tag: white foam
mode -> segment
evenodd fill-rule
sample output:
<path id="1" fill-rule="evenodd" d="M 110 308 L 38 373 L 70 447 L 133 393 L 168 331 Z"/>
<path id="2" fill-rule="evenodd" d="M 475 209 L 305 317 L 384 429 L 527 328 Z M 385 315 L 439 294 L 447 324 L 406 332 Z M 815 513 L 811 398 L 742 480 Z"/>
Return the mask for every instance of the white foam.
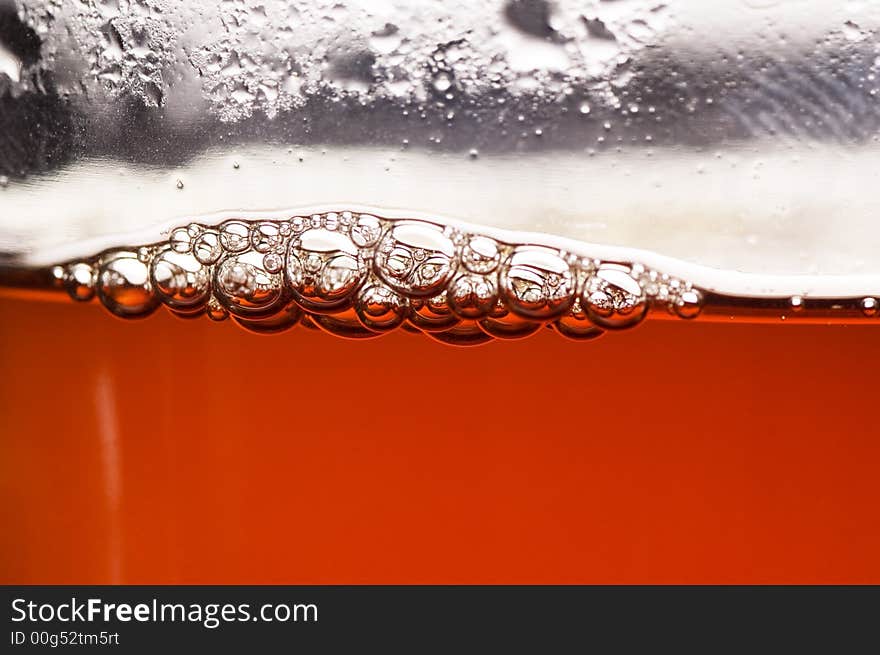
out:
<path id="1" fill-rule="evenodd" d="M 880 288 L 880 195 L 875 191 L 880 181 L 877 146 L 847 147 L 804 145 L 770 149 L 750 144 L 746 151 L 726 150 L 723 156 L 681 149 L 589 157 L 586 153 L 480 155 L 477 159 L 415 150 L 254 148 L 208 153 L 179 168 L 159 170 L 104 160 L 79 164 L 42 179 L 12 185 L 0 194 L 0 249 L 21 253 L 23 264 L 44 265 L 92 254 L 104 248 L 160 241 L 172 227 L 193 221 L 218 222 L 230 216 L 274 218 L 330 210 L 366 211 L 389 217 L 417 217 L 458 225 L 511 242 L 542 242 L 598 258 L 641 262 L 714 291 L 752 296 L 790 295 L 842 297 L 877 293 Z"/>

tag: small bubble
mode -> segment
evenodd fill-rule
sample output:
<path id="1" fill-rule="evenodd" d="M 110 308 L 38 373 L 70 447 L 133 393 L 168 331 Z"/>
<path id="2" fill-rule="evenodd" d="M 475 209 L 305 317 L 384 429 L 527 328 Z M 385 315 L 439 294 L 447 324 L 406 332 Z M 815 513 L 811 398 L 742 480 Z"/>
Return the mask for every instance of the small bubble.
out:
<path id="1" fill-rule="evenodd" d="M 639 282 L 632 274 L 631 269 L 623 265 L 604 263 L 597 268 L 585 285 L 581 297 L 581 305 L 592 322 L 601 328 L 620 329 L 633 326 L 643 319 L 648 310 L 648 301 L 646 292 Z"/>
<path id="2" fill-rule="evenodd" d="M 177 179 L 176 183 L 176 187 L 178 190 L 182 190 L 184 188 L 184 184 L 182 180 L 178 179 Z"/>
<path id="3" fill-rule="evenodd" d="M 590 113 L 591 109 L 590 105 L 586 102 L 582 102 L 579 107 L 579 111 L 582 115 L 586 115 Z"/>
<path id="4" fill-rule="evenodd" d="M 267 253 L 263 259 L 263 267 L 270 273 L 278 273 L 283 267 L 283 259 L 278 253 Z"/>
<path id="5" fill-rule="evenodd" d="M 181 253 L 189 252 L 191 248 L 191 236 L 187 228 L 178 228 L 172 232 L 169 239 L 169 243 L 174 251 Z"/>
<path id="6" fill-rule="evenodd" d="M 4 175 L 0 175 L 0 188 L 5 188 L 9 185 L 9 180 L 8 176 Z"/>
<path id="7" fill-rule="evenodd" d="M 452 85 L 452 79 L 447 73 L 441 72 L 435 75 L 433 79 L 433 86 L 436 91 L 443 93 L 450 89 Z"/>
<path id="8" fill-rule="evenodd" d="M 540 128 L 536 128 L 534 131 L 534 135 L 537 137 L 539 137 L 543 136 L 543 130 Z"/>
<path id="9" fill-rule="evenodd" d="M 64 284 L 68 293 L 72 299 L 85 302 L 91 300 L 95 294 L 95 272 L 92 266 L 88 264 L 80 262 L 69 267 L 66 275 L 62 272 L 64 279 Z"/>
<path id="10" fill-rule="evenodd" d="M 804 308 L 804 299 L 800 296 L 791 296 L 789 303 L 791 308 L 793 312 L 801 312 Z"/>
<path id="11" fill-rule="evenodd" d="M 208 301 L 206 314 L 208 318 L 214 321 L 221 321 L 226 320 L 229 316 L 228 312 L 216 298 L 213 297 Z"/>
<path id="12" fill-rule="evenodd" d="M 861 308 L 864 315 L 870 317 L 876 316 L 880 310 L 880 303 L 878 303 L 877 299 L 872 297 L 866 297 L 861 302 Z"/>
<path id="13" fill-rule="evenodd" d="M 468 153 L 469 159 L 473 160 L 477 159 L 479 155 L 479 151 L 475 148 L 471 148 Z"/>
<path id="14" fill-rule="evenodd" d="M 97 293 L 103 305 L 117 316 L 134 318 L 149 315 L 158 306 L 159 300 L 151 293 L 149 267 L 130 252 L 123 252 L 110 254 L 102 265 L 98 276 Z"/>
<path id="15" fill-rule="evenodd" d="M 233 168 L 237 170 L 238 168 L 239 170 L 240 166 L 239 162 L 235 161 L 233 163 Z"/>
<path id="16" fill-rule="evenodd" d="M 680 318 L 689 319 L 696 318 L 700 313 L 702 309 L 703 299 L 702 295 L 697 289 L 690 289 L 681 293 L 675 302 L 674 307 L 675 312 Z"/>

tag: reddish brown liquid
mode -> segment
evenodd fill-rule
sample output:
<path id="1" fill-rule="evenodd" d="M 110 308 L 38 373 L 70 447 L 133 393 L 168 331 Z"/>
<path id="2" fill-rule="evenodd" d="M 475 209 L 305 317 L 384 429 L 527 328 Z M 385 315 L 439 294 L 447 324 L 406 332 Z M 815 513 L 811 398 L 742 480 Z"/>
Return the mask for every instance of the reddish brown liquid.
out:
<path id="1" fill-rule="evenodd" d="M 0 579 L 8 583 L 880 583 L 880 502 L 876 364 L 880 359 L 880 331 L 877 327 L 757 326 L 655 322 L 590 343 L 572 343 L 548 332 L 523 341 L 460 350 L 401 332 L 369 342 L 351 342 L 301 328 L 273 337 L 252 336 L 231 324 L 179 320 L 162 311 L 144 322 L 122 322 L 96 307 L 0 299 L 0 488 L 4 539 L 0 540 Z"/>

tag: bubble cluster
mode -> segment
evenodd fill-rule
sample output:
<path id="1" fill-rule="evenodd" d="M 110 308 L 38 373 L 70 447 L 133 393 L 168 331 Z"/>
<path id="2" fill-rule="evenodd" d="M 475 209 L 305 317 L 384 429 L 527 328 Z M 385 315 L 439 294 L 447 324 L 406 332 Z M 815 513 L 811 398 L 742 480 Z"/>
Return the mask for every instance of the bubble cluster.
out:
<path id="1" fill-rule="evenodd" d="M 350 305 L 354 295 L 367 276 L 367 268 L 358 248 L 349 235 L 324 228 L 313 228 L 291 240 L 287 260 L 287 278 L 299 303 L 308 310 L 321 313 L 327 313 Z"/>
<path id="2" fill-rule="evenodd" d="M 216 322 L 232 317 L 235 323 L 254 333 L 271 334 L 302 324 L 346 338 L 359 339 L 375 337 L 399 328 L 429 335 L 439 342 L 472 346 L 495 339 L 521 339 L 548 327 L 571 340 L 591 340 L 607 331 L 630 327 L 641 321 L 653 303 L 683 318 L 696 318 L 704 304 L 702 293 L 685 282 L 637 264 L 592 261 L 552 247 L 534 244 L 512 244 L 429 221 L 385 218 L 345 211 L 270 220 L 229 219 L 214 227 L 197 223 L 173 229 L 164 243 L 106 252 L 89 261 L 72 262 L 56 268 L 55 278 L 74 300 L 87 301 L 96 295 L 108 310 L 120 317 L 144 317 L 161 305 L 183 319 L 205 315 Z M 862 310 L 871 312 L 876 305 L 865 303 Z"/>

